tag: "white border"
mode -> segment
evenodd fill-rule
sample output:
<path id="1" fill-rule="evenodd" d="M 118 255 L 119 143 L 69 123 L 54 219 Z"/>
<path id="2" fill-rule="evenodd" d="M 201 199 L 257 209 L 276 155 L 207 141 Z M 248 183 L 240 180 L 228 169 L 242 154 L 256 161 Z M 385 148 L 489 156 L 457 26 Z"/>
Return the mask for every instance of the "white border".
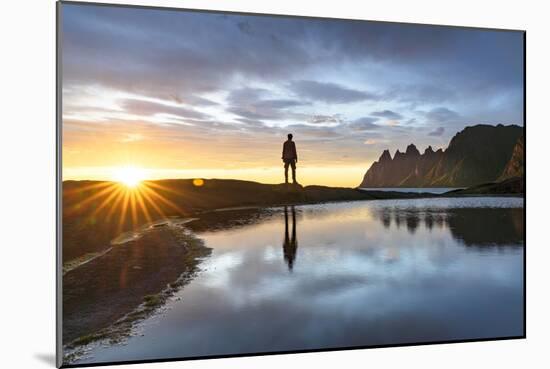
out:
<path id="1" fill-rule="evenodd" d="M 254 1 L 250 0 L 154 1 L 128 1 L 110 1 L 118 3 L 287 14 L 519 29 L 527 29 L 527 109 L 529 162 L 528 191 L 528 273 L 527 340 L 472 343 L 290 355 L 134 365 L 133 368 L 216 368 L 227 365 L 238 368 L 337 367 L 362 368 L 366 366 L 381 368 L 405 367 L 434 368 L 497 367 L 501 368 L 542 367 L 549 361 L 546 353 L 550 334 L 547 262 L 550 258 L 546 231 L 548 214 L 548 143 L 550 130 L 546 108 L 548 104 L 549 33 L 544 2 L 468 1 L 388 0 L 373 2 L 345 0 L 333 2 L 277 0 Z M 12 368 L 53 367 L 55 339 L 55 171 L 55 4 L 53 0 L 18 0 L 3 4 L 1 28 L 2 42 L 1 72 L 2 114 L 1 157 L 2 178 L 0 182 L 2 234 L 1 242 L 3 254 L 1 269 L 3 354 L 1 366 Z"/>

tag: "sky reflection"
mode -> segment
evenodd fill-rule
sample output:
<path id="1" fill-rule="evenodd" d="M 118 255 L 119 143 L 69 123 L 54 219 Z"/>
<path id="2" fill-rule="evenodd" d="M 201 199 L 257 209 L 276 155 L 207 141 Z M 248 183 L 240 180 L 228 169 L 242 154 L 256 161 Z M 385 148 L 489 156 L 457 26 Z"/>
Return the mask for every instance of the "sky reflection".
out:
<path id="1" fill-rule="evenodd" d="M 238 219 L 240 225 L 224 228 L 217 218 L 215 230 L 196 230 L 214 250 L 212 257 L 205 262 L 199 276 L 178 294 L 182 301 L 171 301 L 166 312 L 142 324 L 143 336 L 131 338 L 126 346 L 99 348 L 93 351 L 94 360 L 120 360 L 245 353 L 257 352 L 484 338 L 522 335 L 523 329 L 523 199 L 452 199 L 432 204 L 423 200 L 400 200 L 383 206 L 376 202 L 364 202 L 305 206 L 260 210 L 250 223 L 242 222 L 244 215 L 234 211 L 225 215 L 228 225 Z M 500 227 L 495 226 L 491 217 L 498 218 Z"/>

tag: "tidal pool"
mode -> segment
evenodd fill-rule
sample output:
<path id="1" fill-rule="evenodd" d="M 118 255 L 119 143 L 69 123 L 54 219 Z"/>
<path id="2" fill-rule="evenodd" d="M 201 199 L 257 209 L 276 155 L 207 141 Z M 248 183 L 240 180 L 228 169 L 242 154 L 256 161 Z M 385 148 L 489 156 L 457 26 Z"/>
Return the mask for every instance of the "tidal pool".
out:
<path id="1" fill-rule="evenodd" d="M 213 249 L 212 255 L 201 263 L 201 271 L 196 278 L 175 295 L 159 313 L 139 324 L 136 334 L 123 345 L 98 344 L 85 356 L 75 363 L 104 362 L 331 348 L 523 336 L 524 223 L 522 198 L 474 197 L 464 198 L 368 201 L 214 212 L 205 215 L 187 225 Z"/>

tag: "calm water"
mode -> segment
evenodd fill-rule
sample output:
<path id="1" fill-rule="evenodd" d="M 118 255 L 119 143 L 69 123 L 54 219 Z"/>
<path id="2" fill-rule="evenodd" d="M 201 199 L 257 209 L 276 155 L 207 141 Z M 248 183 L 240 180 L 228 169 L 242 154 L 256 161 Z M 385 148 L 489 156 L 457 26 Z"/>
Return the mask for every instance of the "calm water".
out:
<path id="1" fill-rule="evenodd" d="M 453 199 L 389 200 L 288 207 L 284 208 L 213 213 L 190 225 L 214 250 L 212 256 L 203 263 L 203 271 L 172 300 L 162 312 L 140 324 L 138 331 L 142 334 L 129 339 L 126 345 L 98 346 L 80 363 L 277 351 L 512 336 L 523 335 L 523 200 L 519 198 L 463 198 Z"/>
<path id="2" fill-rule="evenodd" d="M 426 187 L 420 188 L 412 187 L 414 188 L 398 187 L 386 187 L 382 188 L 362 188 L 360 189 L 371 191 L 380 191 L 403 192 L 424 193 L 428 193 L 439 194 L 458 189 L 462 188 L 439 187 Z"/>

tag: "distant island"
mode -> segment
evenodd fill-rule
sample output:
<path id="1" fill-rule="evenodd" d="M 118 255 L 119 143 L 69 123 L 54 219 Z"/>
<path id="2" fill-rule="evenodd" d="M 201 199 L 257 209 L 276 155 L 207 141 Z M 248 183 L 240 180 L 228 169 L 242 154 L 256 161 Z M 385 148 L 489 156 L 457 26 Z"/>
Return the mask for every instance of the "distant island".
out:
<path id="1" fill-rule="evenodd" d="M 515 178 L 522 178 L 524 174 L 524 147 L 523 128 L 516 125 L 499 125 L 495 126 L 487 125 L 474 125 L 466 128 L 455 135 L 451 140 L 447 148 L 434 151 L 430 145 L 422 155 L 414 144 L 410 144 L 404 153 L 397 150 L 392 159 L 389 150 L 384 150 L 378 161 L 374 162 L 365 174 L 359 187 L 366 188 L 391 187 L 469 187 L 509 180 Z"/>

